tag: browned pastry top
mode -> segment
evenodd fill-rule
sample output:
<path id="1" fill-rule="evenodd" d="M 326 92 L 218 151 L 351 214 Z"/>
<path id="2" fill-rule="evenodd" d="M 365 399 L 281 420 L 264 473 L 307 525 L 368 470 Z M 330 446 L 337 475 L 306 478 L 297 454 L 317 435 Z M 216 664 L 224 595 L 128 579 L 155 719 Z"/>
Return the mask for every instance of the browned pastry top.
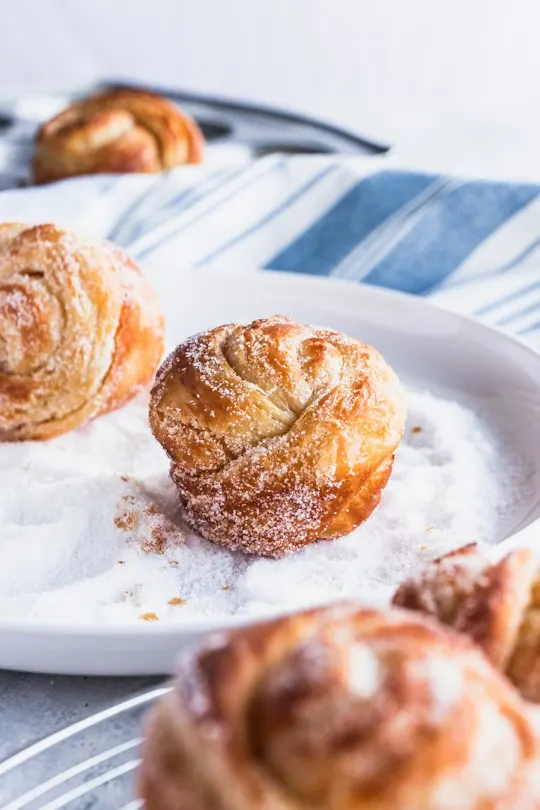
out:
<path id="1" fill-rule="evenodd" d="M 168 170 L 185 163 L 198 163 L 202 160 L 203 137 L 195 122 L 164 98 L 145 92 L 133 90 L 120 90 L 103 93 L 73 104 L 41 127 L 37 136 L 34 164 L 34 175 L 36 182 L 43 183 L 75 175 L 102 173 L 157 172 Z"/>
<path id="2" fill-rule="evenodd" d="M 151 717 L 140 783 L 149 810 L 306 810 L 518 810 L 535 810 L 540 806 L 533 768 L 538 762 L 538 741 L 526 709 L 515 691 L 467 640 L 403 611 L 379 612 L 344 606 L 307 612 L 217 638 L 201 653 L 186 656 L 180 668 L 175 692 L 160 705 Z"/>
<path id="3" fill-rule="evenodd" d="M 159 369 L 149 412 L 152 429 L 172 460 L 171 472 L 190 523 L 209 540 L 233 548 L 276 557 L 317 539 L 336 538 L 352 530 L 374 510 L 390 474 L 395 450 L 401 439 L 405 417 L 404 395 L 395 374 L 372 347 L 332 330 L 303 326 L 281 315 L 244 325 L 229 324 L 198 335 L 179 346 Z"/>
<path id="4" fill-rule="evenodd" d="M 0 440 L 46 439 L 69 430 L 90 418 L 118 407 L 133 396 L 140 387 L 150 383 L 163 351 L 163 317 L 154 292 L 139 270 L 122 251 L 104 243 L 89 243 L 73 233 L 50 224 L 31 227 L 18 223 L 2 223 L 0 227 Z"/>
<path id="5" fill-rule="evenodd" d="M 479 644 L 496 666 L 506 673 L 527 699 L 540 703 L 540 580 L 537 557 L 528 548 L 515 549 L 494 563 L 476 545 L 471 544 L 435 560 L 399 588 L 394 598 L 395 604 L 431 615 L 470 637 Z"/>

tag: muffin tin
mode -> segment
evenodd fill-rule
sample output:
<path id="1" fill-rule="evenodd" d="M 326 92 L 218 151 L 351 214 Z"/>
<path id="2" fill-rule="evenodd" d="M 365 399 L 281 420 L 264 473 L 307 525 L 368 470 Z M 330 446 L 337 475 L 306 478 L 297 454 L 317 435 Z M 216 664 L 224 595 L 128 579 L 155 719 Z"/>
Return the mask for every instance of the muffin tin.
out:
<path id="1" fill-rule="evenodd" d="M 388 152 L 389 146 L 317 120 L 277 109 L 215 97 L 209 97 L 145 85 L 137 88 L 158 93 L 181 106 L 198 121 L 207 141 L 207 154 L 217 163 L 226 163 L 239 159 L 254 159 L 271 153 L 373 155 Z M 23 185 L 29 182 L 29 168 L 33 150 L 33 139 L 39 124 L 78 98 L 100 91 L 135 86 L 110 81 L 75 90 L 23 95 L 15 99 L 0 101 L 0 189 Z"/>

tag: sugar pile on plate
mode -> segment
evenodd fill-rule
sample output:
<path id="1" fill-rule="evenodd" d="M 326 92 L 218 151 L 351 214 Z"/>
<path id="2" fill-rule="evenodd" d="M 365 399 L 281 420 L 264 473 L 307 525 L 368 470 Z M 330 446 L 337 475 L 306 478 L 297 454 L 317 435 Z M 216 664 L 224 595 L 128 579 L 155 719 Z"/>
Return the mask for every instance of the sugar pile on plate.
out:
<path id="1" fill-rule="evenodd" d="M 421 392 L 408 391 L 408 427 L 380 507 L 366 523 L 344 539 L 319 543 L 279 560 L 251 558 L 216 547 L 192 534 L 181 522 L 175 490 L 168 477 L 168 462 L 148 428 L 145 398 L 71 433 L 45 443 L 0 444 L 0 617 L 76 623 L 190 622 L 202 617 L 236 615 L 260 616 L 336 598 L 359 597 L 374 603 L 387 599 L 396 583 L 428 557 L 470 541 L 492 542 L 500 520 L 527 494 L 527 468 L 520 460 L 511 457 L 478 416 L 462 405 Z"/>

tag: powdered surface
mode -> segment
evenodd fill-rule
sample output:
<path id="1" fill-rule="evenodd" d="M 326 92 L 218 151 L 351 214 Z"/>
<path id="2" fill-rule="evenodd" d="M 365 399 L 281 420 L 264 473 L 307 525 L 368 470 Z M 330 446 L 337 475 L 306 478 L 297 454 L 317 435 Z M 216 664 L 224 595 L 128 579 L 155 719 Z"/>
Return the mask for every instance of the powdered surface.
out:
<path id="1" fill-rule="evenodd" d="M 220 549 L 194 535 L 182 524 L 175 489 L 168 476 L 168 461 L 147 425 L 147 403 L 144 398 L 65 436 L 43 443 L 0 444 L 0 617 L 76 623 L 192 622 L 198 618 L 237 615 L 261 616 L 337 598 L 357 597 L 379 604 L 388 598 L 396 584 L 425 560 L 443 551 L 472 541 L 493 542 L 500 522 L 527 494 L 527 468 L 509 454 L 471 410 L 422 392 L 408 392 L 409 419 L 405 438 L 397 456 L 394 471 L 379 508 L 367 522 L 346 538 L 309 547 L 281 560 L 258 559 Z"/>

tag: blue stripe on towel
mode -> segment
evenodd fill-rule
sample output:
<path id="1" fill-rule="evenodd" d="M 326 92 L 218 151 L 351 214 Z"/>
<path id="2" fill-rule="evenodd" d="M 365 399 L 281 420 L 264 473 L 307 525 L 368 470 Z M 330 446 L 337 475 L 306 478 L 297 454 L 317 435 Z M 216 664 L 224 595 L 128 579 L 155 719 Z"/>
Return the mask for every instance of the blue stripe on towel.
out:
<path id="1" fill-rule="evenodd" d="M 284 165 L 285 159 L 279 156 L 277 159 L 267 160 L 263 164 L 262 171 L 257 171 L 258 163 L 252 164 L 238 173 L 239 175 L 246 174 L 245 182 L 235 187 L 225 197 L 203 209 L 198 216 L 194 218 L 165 234 L 158 233 L 153 241 L 140 247 L 136 244 L 131 246 L 131 254 L 139 260 L 149 256 L 155 251 L 179 236 L 183 232 L 215 211 L 225 206 L 230 200 L 250 187 L 255 186 L 263 176 L 276 172 Z M 152 236 L 152 231 L 144 236 Z M 155 230 L 160 232 L 159 225 Z"/>
<path id="2" fill-rule="evenodd" d="M 160 189 L 169 179 L 170 175 L 166 174 L 162 174 L 155 178 L 152 178 L 148 185 L 145 186 L 142 192 L 136 195 L 128 207 L 123 210 L 119 218 L 110 228 L 107 237 L 110 241 L 120 244 L 125 244 L 122 241 L 122 233 L 126 227 L 132 227 L 132 222 L 136 213 L 149 197 L 156 194 L 156 189 Z"/>
<path id="3" fill-rule="evenodd" d="M 266 268 L 321 275 L 328 275 L 339 262 L 377 227 L 432 184 L 437 179 L 430 175 L 392 171 L 385 171 L 363 179 L 348 192 L 339 202 L 297 239 L 265 264 Z"/>
<path id="4" fill-rule="evenodd" d="M 531 283 L 489 303 L 474 311 L 473 314 L 478 317 L 481 317 L 485 316 L 499 308 L 503 307 L 509 303 L 519 300 L 522 297 L 540 288 L 540 281 Z"/>
<path id="5" fill-rule="evenodd" d="M 536 311 L 540 310 L 540 301 L 537 299 L 532 303 L 520 310 L 512 313 L 506 316 L 501 319 L 496 321 L 497 326 L 507 326 L 513 322 L 533 313 Z"/>
<path id="6" fill-rule="evenodd" d="M 510 217 L 539 195 L 538 186 L 527 185 L 513 186 L 500 183 L 469 182 L 458 187 L 429 206 L 421 220 L 405 237 L 364 279 L 366 283 L 400 290 L 416 294 L 424 294 L 433 289 L 457 269 L 479 244 Z"/>
<path id="7" fill-rule="evenodd" d="M 308 180 L 288 197 L 282 201 L 258 221 L 217 248 L 197 262 L 197 265 L 201 266 L 210 262 L 232 247 L 240 243 L 246 238 L 260 230 L 267 225 L 292 205 L 299 199 L 305 195 L 322 180 L 336 169 L 336 165 L 330 165 L 321 170 L 314 176 Z"/>
<path id="8" fill-rule="evenodd" d="M 526 335 L 534 332 L 540 330 L 540 321 L 537 321 L 531 324 L 526 327 L 516 330 L 518 334 L 522 335 Z"/>
<path id="9" fill-rule="evenodd" d="M 513 269 L 524 261 L 540 247 L 540 238 L 536 238 L 533 242 L 524 249 L 511 261 L 497 269 L 497 272 L 502 273 Z"/>
<path id="10" fill-rule="evenodd" d="M 198 184 L 182 191 L 171 199 L 167 200 L 164 204 L 138 224 L 138 230 L 130 237 L 129 243 L 154 229 L 167 220 L 180 215 L 225 183 L 230 181 L 241 174 L 242 169 L 226 169 L 224 170 L 216 170 L 209 174 L 205 180 Z"/>

